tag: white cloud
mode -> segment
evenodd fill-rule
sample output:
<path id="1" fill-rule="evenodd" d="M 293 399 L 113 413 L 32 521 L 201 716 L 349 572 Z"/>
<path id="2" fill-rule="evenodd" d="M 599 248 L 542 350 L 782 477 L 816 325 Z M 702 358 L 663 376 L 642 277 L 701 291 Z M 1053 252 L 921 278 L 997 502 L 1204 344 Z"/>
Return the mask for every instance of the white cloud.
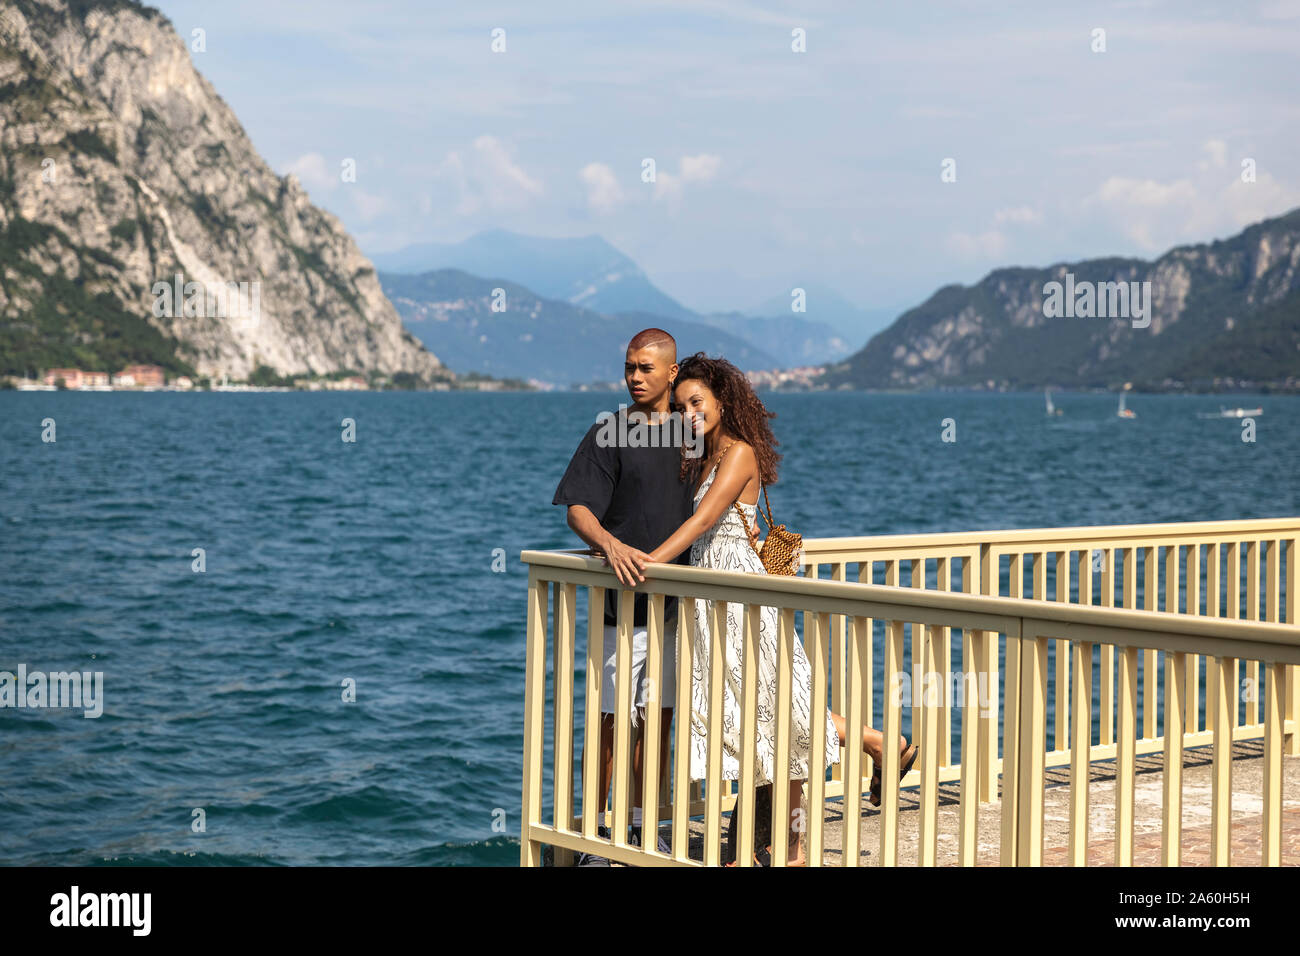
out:
<path id="1" fill-rule="evenodd" d="M 994 225 L 1000 225 L 1006 223 L 1021 225 L 1037 224 L 1042 221 L 1042 214 L 1030 206 L 1019 206 L 1015 207 L 1008 207 L 997 210 L 994 215 Z"/>
<path id="2" fill-rule="evenodd" d="M 1262 4 L 1259 10 L 1260 16 L 1266 19 L 1291 19 L 1300 18 L 1300 0 L 1272 0 L 1274 1 Z"/>
<path id="3" fill-rule="evenodd" d="M 1005 253 L 1007 246 L 1006 236 L 998 230 L 990 230 L 979 233 L 971 233 L 955 230 L 947 238 L 947 245 L 950 251 L 960 257 L 970 259 L 998 259 Z"/>
<path id="4" fill-rule="evenodd" d="M 1135 179 L 1113 175 L 1101 184 L 1095 195 L 1103 203 L 1118 206 L 1153 208 L 1171 206 L 1185 206 L 1195 199 L 1196 191 L 1190 180 L 1182 179 L 1169 183 L 1162 183 L 1152 179 Z"/>
<path id="5" fill-rule="evenodd" d="M 711 180 L 715 177 L 721 164 L 721 157 L 707 153 L 692 157 L 682 157 L 679 166 L 680 174 L 683 182 L 703 182 Z"/>
<path id="6" fill-rule="evenodd" d="M 456 149 L 449 152 L 435 172 L 435 177 L 448 183 L 459 194 L 455 212 L 466 217 L 483 209 L 500 210 L 523 208 L 544 193 L 542 184 L 514 161 L 504 144 L 493 136 L 483 135 L 475 139 L 467 162 Z"/>
<path id="7" fill-rule="evenodd" d="M 284 169 L 284 174 L 294 174 L 309 192 L 330 192 L 340 184 L 339 172 L 331 170 L 325 159 L 320 153 L 312 152 L 303 155 L 289 163 Z"/>
<path id="8" fill-rule="evenodd" d="M 652 4 L 651 8 L 659 6 L 680 6 L 687 12 L 694 15 L 709 14 L 719 17 L 768 26 L 820 26 L 822 21 L 766 10 L 759 5 L 725 0 L 661 0 L 656 4 Z"/>
<path id="9" fill-rule="evenodd" d="M 1212 139 L 1204 143 L 1202 148 L 1209 158 L 1198 164 L 1198 168 L 1204 171 L 1211 168 L 1222 169 L 1226 164 L 1227 145 L 1223 140 Z"/>
<path id="10" fill-rule="evenodd" d="M 655 178 L 653 195 L 656 200 L 666 200 L 675 205 L 680 199 L 682 192 L 682 183 L 680 178 L 666 171 L 658 171 Z"/>
<path id="11" fill-rule="evenodd" d="M 1238 174 L 1221 193 L 1219 202 L 1215 204 L 1226 216 L 1225 224 L 1241 228 L 1264 219 L 1278 216 L 1300 206 L 1300 190 L 1280 183 L 1266 171 L 1258 173 L 1256 183 L 1243 183 Z"/>
<path id="12" fill-rule="evenodd" d="M 543 190 L 540 182 L 530 176 L 513 161 L 504 145 L 494 137 L 485 134 L 474 141 L 475 158 L 481 171 L 479 178 L 491 194 L 490 199 L 495 204 L 508 204 L 515 195 L 540 196 Z"/>
<path id="13" fill-rule="evenodd" d="M 613 169 L 604 163 L 593 162 L 582 168 L 578 176 L 586 187 L 588 206 L 597 214 L 607 214 L 624 201 L 624 195 Z"/>
<path id="14" fill-rule="evenodd" d="M 362 221 L 369 222 L 389 211 L 389 203 L 385 197 L 352 187 L 351 193 L 354 204 Z"/>
<path id="15" fill-rule="evenodd" d="M 722 163 L 721 157 L 713 154 L 702 154 L 695 156 L 683 156 L 679 161 L 677 174 L 662 170 L 656 172 L 654 199 L 665 200 L 675 207 L 682 197 L 685 184 L 707 182 L 715 178 Z"/>
<path id="16" fill-rule="evenodd" d="M 1300 204 L 1300 189 L 1279 182 L 1266 170 L 1260 170 L 1252 183 L 1241 182 L 1236 158 L 1229 160 L 1229 146 L 1221 140 L 1210 140 L 1202 146 L 1210 159 L 1197 164 L 1201 174 L 1195 178 L 1182 178 L 1167 182 L 1150 179 L 1108 178 L 1083 204 L 1097 209 L 1125 236 L 1148 253 L 1161 253 L 1180 242 L 1206 242 L 1211 236 L 1231 234 L 1252 223 L 1283 214 Z"/>
<path id="17" fill-rule="evenodd" d="M 1197 190 L 1191 181 L 1185 178 L 1166 183 L 1151 179 L 1137 179 L 1112 175 L 1083 204 L 1099 207 L 1103 213 L 1125 237 L 1147 252 L 1161 252 L 1176 242 L 1186 238 L 1186 227 L 1197 201 Z"/>

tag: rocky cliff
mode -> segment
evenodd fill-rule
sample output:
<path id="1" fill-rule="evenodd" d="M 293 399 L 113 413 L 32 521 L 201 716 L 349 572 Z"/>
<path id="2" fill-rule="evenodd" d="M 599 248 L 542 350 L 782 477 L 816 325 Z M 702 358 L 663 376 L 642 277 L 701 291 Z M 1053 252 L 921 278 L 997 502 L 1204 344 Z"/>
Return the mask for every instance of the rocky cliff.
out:
<path id="1" fill-rule="evenodd" d="M 294 176 L 278 177 L 258 155 L 232 111 L 193 66 L 186 44 L 168 20 L 155 10 L 120 0 L 3 0 L 0 17 L 0 375 L 59 365 L 110 370 L 128 362 L 152 361 L 174 370 L 242 380 L 260 365 L 282 374 L 322 374 L 346 369 L 406 374 L 426 383 L 453 377 L 404 327 L 380 287 L 375 271 L 334 216 L 314 207 Z"/>
<path id="2" fill-rule="evenodd" d="M 1220 377 L 1277 383 L 1300 376 L 1300 209 L 1260 223 L 1227 240 L 1175 248 L 1154 261 L 1112 258 L 1046 267 L 997 269 L 973 287 L 948 286 L 902 316 L 849 359 L 828 368 L 829 387 L 924 388 L 947 386 L 1111 386 L 1128 381 L 1151 387 L 1207 384 Z M 1134 301 L 1140 301 L 1147 314 L 1138 315 Z"/>

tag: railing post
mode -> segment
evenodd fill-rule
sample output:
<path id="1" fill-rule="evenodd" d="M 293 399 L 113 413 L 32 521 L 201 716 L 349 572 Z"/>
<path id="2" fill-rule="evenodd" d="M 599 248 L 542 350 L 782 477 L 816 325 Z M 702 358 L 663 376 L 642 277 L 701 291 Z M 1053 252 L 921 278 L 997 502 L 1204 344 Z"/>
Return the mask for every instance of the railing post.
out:
<path id="1" fill-rule="evenodd" d="M 736 806 L 733 811 L 740 814 L 737 836 L 737 847 L 733 847 L 736 865 L 741 868 L 753 866 L 753 848 L 757 822 L 755 818 L 756 795 L 757 702 L 759 694 L 758 684 L 762 606 L 747 603 L 744 607 L 741 710 L 741 752 L 739 786 Z"/>
<path id="2" fill-rule="evenodd" d="M 1260 614 L 1260 591 L 1259 568 L 1261 553 L 1260 542 L 1250 540 L 1246 545 L 1245 554 L 1247 603 L 1245 616 L 1247 620 L 1258 621 Z M 1249 700 L 1245 701 L 1246 716 L 1242 723 L 1253 726 L 1260 724 L 1260 697 L 1263 689 L 1260 677 L 1260 661 L 1251 659 L 1246 664 L 1246 671 L 1252 692 Z"/>
<path id="3" fill-rule="evenodd" d="M 983 659 L 983 631 L 964 630 L 962 647 L 963 693 L 961 718 L 960 817 L 958 853 L 960 866 L 975 866 L 977 861 L 978 838 L 978 811 L 980 800 L 978 789 L 982 763 L 978 729 L 981 711 L 986 703 L 987 681 L 981 682 L 980 666 Z M 972 562 L 968 557 L 964 563 L 964 579 Z M 969 591 L 969 583 L 964 581 L 964 590 Z M 991 692 L 996 695 L 996 686 Z"/>
<path id="4" fill-rule="evenodd" d="M 1227 617 L 1234 620 L 1241 619 L 1241 547 L 1237 540 L 1228 541 L 1224 573 Z M 1232 660 L 1233 666 L 1230 701 L 1231 711 L 1231 724 L 1234 729 L 1240 725 L 1240 659 L 1235 656 Z"/>
<path id="5" fill-rule="evenodd" d="M 986 704 L 989 687 L 986 676 L 981 683 L 983 632 L 963 628 L 961 664 L 963 675 L 963 690 L 961 722 L 960 784 L 959 866 L 972 866 L 976 865 L 978 810 L 980 800 L 979 785 L 982 763 L 979 729 L 981 712 Z M 976 557 L 968 553 L 962 557 L 962 591 L 969 594 L 978 590 L 979 577 Z M 991 692 L 996 695 L 996 686 Z"/>
<path id="6" fill-rule="evenodd" d="M 796 639 L 795 610 L 789 607 L 781 607 L 778 619 L 778 641 L 776 667 L 776 700 L 785 703 L 777 708 L 775 720 L 773 765 L 772 828 L 772 866 L 785 867 L 789 857 L 789 840 L 791 829 L 790 747 L 792 708 L 789 703 L 792 699 L 794 643 Z"/>
<path id="7" fill-rule="evenodd" d="M 1266 665 L 1265 720 L 1261 866 L 1280 866 L 1282 862 L 1282 829 L 1283 787 L 1281 734 L 1283 711 L 1283 693 L 1286 665 L 1270 662 Z"/>
<path id="8" fill-rule="evenodd" d="M 557 830 L 572 831 L 574 819 L 573 780 L 573 747 L 574 739 L 573 700 L 574 652 L 576 615 L 576 584 L 557 581 L 553 650 L 553 810 L 553 823 Z M 572 852 L 556 845 L 553 850 L 554 866 L 569 866 L 572 861 Z"/>
<path id="9" fill-rule="evenodd" d="M 845 691 L 848 705 L 844 714 L 846 725 L 846 743 L 861 741 L 869 702 L 866 698 L 867 672 L 870 665 L 870 651 L 871 633 L 868 618 L 854 616 L 851 621 L 848 637 Z M 849 745 L 844 748 L 843 797 L 842 866 L 857 867 L 860 863 L 863 749 Z"/>
<path id="10" fill-rule="evenodd" d="M 1185 699 L 1186 713 L 1185 729 L 1187 733 L 1197 733 L 1200 729 L 1201 684 L 1200 680 L 1201 664 L 1201 654 L 1191 654 L 1188 658 Z M 1190 543 L 1188 547 L 1186 558 L 1185 585 L 1186 614 L 1196 616 L 1201 616 L 1201 543 Z"/>
<path id="11" fill-rule="evenodd" d="M 1285 720 L 1291 722 L 1292 732 L 1284 735 L 1284 752 L 1293 756 L 1300 755 L 1300 665 L 1291 665 L 1286 668 L 1285 692 Z M 1286 622 L 1292 625 L 1300 624 L 1300 538 L 1289 538 L 1286 542 L 1286 559 L 1285 592 Z"/>
<path id="12" fill-rule="evenodd" d="M 674 859 L 680 861 L 689 860 L 689 820 L 692 800 L 691 761 L 691 717 L 693 709 L 692 678 L 697 626 L 696 598 L 682 596 L 678 600 L 677 653 L 677 698 L 675 736 L 675 761 L 673 770 L 672 831 L 672 846 Z"/>
<path id="13" fill-rule="evenodd" d="M 1234 658 L 1222 657 L 1214 660 L 1212 667 L 1207 667 L 1207 675 L 1212 683 L 1211 702 L 1213 731 L 1211 833 L 1211 866 L 1220 867 L 1230 865 L 1231 849 L 1231 827 L 1233 720 L 1229 708 L 1233 699 L 1231 685 L 1236 662 Z"/>
<path id="14" fill-rule="evenodd" d="M 880 866 L 896 866 L 898 853 L 898 794 L 897 779 L 901 758 L 895 745 L 901 733 L 901 704 L 899 690 L 902 685 L 904 650 L 904 622 L 900 620 L 886 621 L 885 658 L 884 662 L 883 745 L 881 804 L 879 819 L 880 833 Z"/>
<path id="15" fill-rule="evenodd" d="M 804 831 L 806 835 L 806 858 L 808 866 L 821 866 L 823 859 L 823 837 L 825 810 L 825 758 L 827 738 L 827 659 L 831 617 L 828 613 L 805 611 L 805 647 L 811 670 L 811 682 L 809 708 L 811 745 L 808 763 L 807 794 L 808 809 Z M 861 751 L 859 734 L 857 751 Z"/>
<path id="16" fill-rule="evenodd" d="M 708 651 L 709 661 L 707 761 L 707 773 L 705 802 L 704 863 L 711 868 L 720 864 L 721 818 L 721 797 L 723 762 L 722 734 L 723 722 L 722 713 L 726 667 L 725 652 L 728 630 L 728 602 L 714 599 L 709 622 L 711 632 Z"/>
<path id="17" fill-rule="evenodd" d="M 1103 642 L 1100 646 L 1099 730 L 1099 743 L 1104 746 L 1115 743 L 1115 645 Z M 1101 594 L 1101 607 L 1114 607 L 1115 548 L 1102 548 L 1103 563 L 1100 576 Z"/>
<path id="18" fill-rule="evenodd" d="M 1000 684 L 998 670 L 998 632 L 982 630 L 977 641 L 981 651 L 981 658 L 976 665 L 980 671 L 987 674 L 990 693 L 988 713 L 981 711 L 978 730 L 980 763 L 978 787 L 978 802 L 987 803 L 998 800 L 998 784 L 997 765 L 999 757 L 998 720 Z M 974 584 L 978 594 L 997 595 L 999 588 L 999 558 L 989 545 L 981 544 L 977 566 L 973 567 L 978 577 Z"/>
<path id="19" fill-rule="evenodd" d="M 1153 648 L 1143 648 L 1142 653 L 1142 677 L 1143 723 L 1142 738 L 1153 739 L 1159 735 L 1157 717 L 1157 699 L 1159 687 L 1158 652 Z M 1158 608 L 1158 575 L 1157 546 L 1153 545 L 1141 548 L 1143 560 L 1143 609 L 1155 612 Z M 1136 594 L 1132 606 L 1137 607 Z"/>
<path id="20" fill-rule="evenodd" d="M 1046 734 L 1046 706 L 1048 682 L 1048 639 L 1040 634 L 1037 624 L 1027 632 L 1022 618 L 1020 642 L 1021 655 L 1020 678 L 1019 738 L 1017 780 L 1018 785 L 1017 814 L 1018 819 L 1016 849 L 1017 866 L 1041 866 L 1043 835 L 1043 780 Z"/>
<path id="21" fill-rule="evenodd" d="M 830 686 L 831 708 L 835 713 L 842 714 L 846 712 L 844 697 L 846 670 L 846 635 L 848 624 L 844 615 L 835 615 L 831 621 L 830 654 L 830 667 L 831 677 Z M 841 561 L 832 565 L 832 581 L 847 582 L 847 562 Z M 842 782 L 846 753 L 841 747 L 840 760 L 831 768 L 831 780 Z"/>
<path id="22" fill-rule="evenodd" d="M 597 839 L 599 826 L 603 824 L 607 801 L 607 791 L 600 792 L 603 769 L 601 762 L 601 742 L 603 727 L 601 707 L 602 682 L 604 665 L 604 626 L 605 588 L 590 586 L 588 590 L 588 625 L 585 692 L 582 810 L 583 835 L 585 839 Z"/>
<path id="23" fill-rule="evenodd" d="M 653 593 L 648 598 L 645 670 L 646 702 L 641 741 L 642 764 L 642 849 L 646 854 L 657 853 L 662 733 L 661 693 L 665 616 L 665 594 Z"/>
<path id="24" fill-rule="evenodd" d="M 1070 783 L 1071 787 L 1069 853 L 1071 866 L 1087 866 L 1088 846 L 1090 833 L 1089 816 L 1089 796 L 1090 774 L 1092 677 L 1093 643 L 1074 642 L 1072 659 L 1073 667 L 1072 691 L 1073 695 L 1073 722 Z"/>
<path id="25" fill-rule="evenodd" d="M 936 645 L 939 641 L 936 627 L 914 624 L 914 628 L 922 627 L 922 649 L 921 720 L 918 728 L 915 724 L 913 730 L 914 743 L 919 738 L 921 787 L 919 793 L 918 866 L 934 866 L 936 862 L 937 834 L 937 810 L 939 755 L 939 721 L 946 711 L 943 701 L 946 696 L 945 687 L 939 687 L 940 699 L 935 701 L 931 694 L 936 685 L 929 677 L 937 671 Z M 884 746 L 892 747 L 897 745 L 887 740 Z"/>
<path id="26" fill-rule="evenodd" d="M 543 713 L 545 693 L 544 676 L 547 599 L 547 583 L 540 580 L 535 569 L 530 568 L 527 603 L 524 723 L 523 786 L 521 817 L 521 866 L 534 867 L 541 865 L 541 845 L 530 836 L 532 826 L 541 824 L 543 765 Z"/>
<path id="27" fill-rule="evenodd" d="M 1115 789 L 1116 794 L 1115 865 L 1121 867 L 1132 866 L 1134 825 L 1135 797 L 1136 716 L 1138 703 L 1138 647 L 1127 645 L 1119 648 L 1118 718 Z"/>
<path id="28" fill-rule="evenodd" d="M 951 669 L 952 659 L 952 648 L 951 627 L 945 625 L 937 628 L 936 659 L 939 665 L 937 669 L 942 679 L 943 692 L 941 698 L 937 765 L 948 766 L 952 765 L 952 711 L 951 690 L 953 685 Z M 938 557 L 936 561 L 937 589 L 944 592 L 952 591 L 952 567 L 948 557 Z"/>
<path id="29" fill-rule="evenodd" d="M 1005 711 L 1003 720 L 1001 794 L 1002 804 L 1001 827 L 1001 866 L 1015 866 L 1019 859 L 1018 842 L 1019 787 L 1020 771 L 1020 722 L 1022 710 L 1021 693 L 1021 644 L 1020 629 L 1023 622 L 1017 622 L 1015 634 L 1007 633 L 1006 638 L 1004 699 Z M 1012 555 L 1012 584 L 1013 590 L 1019 569 L 1018 555 Z"/>
<path id="30" fill-rule="evenodd" d="M 633 650 L 633 622 L 635 593 L 631 590 L 622 587 L 618 592 L 616 642 L 614 728 L 614 770 L 611 788 L 613 801 L 612 842 L 617 847 L 627 846 L 632 772 L 631 718 L 633 702 L 631 678 L 631 661 Z"/>
<path id="31" fill-rule="evenodd" d="M 1187 654 L 1183 653 L 1171 653 L 1166 650 L 1164 654 L 1165 664 L 1163 796 L 1162 866 L 1180 866 L 1182 795 L 1183 737 Z"/>
<path id="32" fill-rule="evenodd" d="M 1053 746 L 1056 751 L 1067 751 L 1069 747 L 1069 727 L 1071 700 L 1069 689 L 1069 673 L 1070 665 L 1068 640 L 1059 639 L 1054 642 L 1055 660 L 1055 676 L 1052 699 L 1055 705 L 1055 725 L 1053 737 Z M 1071 568 L 1069 552 L 1057 550 L 1054 554 L 1054 563 L 1056 583 L 1056 602 L 1069 604 L 1071 585 Z"/>

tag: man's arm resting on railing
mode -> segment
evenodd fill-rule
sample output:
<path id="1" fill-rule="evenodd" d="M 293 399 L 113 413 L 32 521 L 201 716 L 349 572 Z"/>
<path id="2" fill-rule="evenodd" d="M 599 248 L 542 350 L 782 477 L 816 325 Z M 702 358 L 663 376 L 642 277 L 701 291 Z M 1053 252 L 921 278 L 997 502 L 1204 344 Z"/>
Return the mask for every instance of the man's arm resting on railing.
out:
<path id="1" fill-rule="evenodd" d="M 607 563 L 624 586 L 631 588 L 644 581 L 643 570 L 650 557 L 643 552 L 624 544 L 602 526 L 590 509 L 584 505 L 574 504 L 567 507 L 567 524 L 592 549 L 603 554 Z"/>

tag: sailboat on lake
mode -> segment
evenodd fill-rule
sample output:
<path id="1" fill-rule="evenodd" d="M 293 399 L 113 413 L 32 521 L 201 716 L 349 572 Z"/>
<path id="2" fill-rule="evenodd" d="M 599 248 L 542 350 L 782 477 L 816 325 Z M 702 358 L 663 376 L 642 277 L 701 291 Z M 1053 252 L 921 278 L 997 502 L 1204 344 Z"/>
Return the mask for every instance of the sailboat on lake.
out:
<path id="1" fill-rule="evenodd" d="M 1126 392 L 1121 391 L 1117 413 L 1117 417 L 1123 419 L 1136 419 L 1136 413 L 1126 407 Z"/>
<path id="2" fill-rule="evenodd" d="M 1055 406 L 1050 396 L 1050 388 L 1045 393 L 1046 415 L 1050 417 L 1063 415 L 1063 411 Z"/>

